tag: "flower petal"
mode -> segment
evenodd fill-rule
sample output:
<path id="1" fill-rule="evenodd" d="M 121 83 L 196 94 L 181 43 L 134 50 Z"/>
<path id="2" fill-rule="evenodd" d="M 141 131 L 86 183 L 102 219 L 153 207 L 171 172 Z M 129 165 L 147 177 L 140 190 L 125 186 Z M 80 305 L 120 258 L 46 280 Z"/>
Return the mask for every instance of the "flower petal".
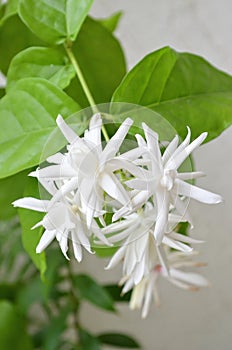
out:
<path id="1" fill-rule="evenodd" d="M 12 203 L 14 207 L 19 207 L 27 209 L 29 209 L 41 212 L 47 212 L 50 201 L 48 200 L 41 200 L 34 198 L 30 197 L 26 197 L 17 200 Z"/>
<path id="2" fill-rule="evenodd" d="M 56 122 L 59 128 L 68 142 L 71 144 L 75 142 L 79 137 L 65 122 L 61 115 L 58 115 Z"/>
<path id="3" fill-rule="evenodd" d="M 196 186 L 190 184 L 176 178 L 175 182 L 178 187 L 178 194 L 186 196 L 192 198 L 201 202 L 211 204 L 217 204 L 221 202 L 222 202 L 222 197 L 219 195 L 200 188 Z"/>
<path id="4" fill-rule="evenodd" d="M 40 253 L 45 249 L 46 249 L 48 245 L 52 242 L 56 235 L 56 230 L 45 230 L 36 248 L 36 253 Z"/>

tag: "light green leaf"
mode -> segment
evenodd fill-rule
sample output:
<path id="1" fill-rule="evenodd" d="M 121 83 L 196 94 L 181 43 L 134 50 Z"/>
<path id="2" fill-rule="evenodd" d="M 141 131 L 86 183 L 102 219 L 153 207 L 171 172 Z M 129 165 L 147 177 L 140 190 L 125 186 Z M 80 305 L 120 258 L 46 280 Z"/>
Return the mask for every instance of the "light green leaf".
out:
<path id="1" fill-rule="evenodd" d="M 19 208 L 18 211 L 21 225 L 22 229 L 22 240 L 24 248 L 36 266 L 40 271 L 41 276 L 44 280 L 44 276 L 46 269 L 46 260 L 45 253 L 43 252 L 39 254 L 36 253 L 36 247 L 38 244 L 44 229 L 40 227 L 33 230 L 31 228 L 37 223 L 43 219 L 44 213 L 34 211 L 26 209 Z M 24 193 L 24 197 L 34 197 L 39 199 L 40 195 L 37 180 L 29 177 L 27 180 L 26 188 Z"/>
<path id="2" fill-rule="evenodd" d="M 0 179 L 0 199 L 1 207 L 0 216 L 0 220 L 6 220 L 12 217 L 17 214 L 17 210 L 13 207 L 12 202 L 23 195 L 25 184 L 26 184 L 27 176 L 28 171 L 24 171 L 17 174 L 4 179 Z"/>
<path id="3" fill-rule="evenodd" d="M 7 95 L 0 100 L 0 122 L 1 126 L 0 133 L 0 145 L 1 149 L 0 156 L 0 178 L 6 177 L 40 163 L 41 159 L 41 154 L 48 137 L 56 127 L 55 119 L 59 113 L 65 118 L 81 108 L 68 96 L 54 85 L 46 80 L 37 78 L 26 78 L 17 82 Z M 60 149 L 63 145 L 53 140 L 46 156 L 53 154 Z"/>
<path id="4" fill-rule="evenodd" d="M 16 310 L 14 305 L 7 301 L 1 299 L 0 304 L 0 348 L 3 350 L 13 349 L 16 350 L 32 350 L 33 348 L 29 337 L 26 332 L 24 319 L 17 314 Z"/>
<path id="5" fill-rule="evenodd" d="M 75 276 L 75 286 L 80 296 L 80 298 L 82 298 L 97 306 L 102 309 L 104 309 L 108 311 L 115 311 L 114 305 L 114 301 L 105 289 L 89 276 L 80 274 L 80 275 Z"/>
<path id="6" fill-rule="evenodd" d="M 38 47 L 31 47 L 21 52 L 15 56 L 11 62 L 8 72 L 7 77 L 7 91 L 19 80 L 28 77 L 37 77 L 46 79 L 51 81 L 55 85 L 63 89 L 68 86 L 75 75 L 75 71 L 72 65 L 68 62 L 68 58 L 66 56 L 61 50 L 52 48 Z"/>
<path id="7" fill-rule="evenodd" d="M 118 41 L 106 28 L 96 21 L 90 18 L 87 18 L 83 25 L 75 42 L 72 48 L 74 53 L 78 60 L 79 64 L 87 83 L 96 103 L 100 103 L 109 102 L 114 91 L 126 73 L 125 60 L 121 47 Z M 78 81 L 75 78 L 67 90 L 68 94 L 78 101 L 79 104 L 83 107 L 88 106 L 88 102 Z"/>
<path id="8" fill-rule="evenodd" d="M 91 334 L 85 330 L 81 328 L 80 330 L 79 328 L 80 342 L 81 346 L 80 347 L 81 350 L 101 350 L 100 342 L 99 342 L 98 338 Z"/>
<path id="9" fill-rule="evenodd" d="M 136 341 L 131 337 L 127 335 L 119 333 L 103 333 L 98 336 L 99 341 L 104 344 L 110 345 L 115 347 L 124 348 L 128 348 L 139 349 L 141 348 L 137 341 Z"/>
<path id="10" fill-rule="evenodd" d="M 4 6 L 4 11 L 3 16 L 2 16 L 0 21 L 0 25 L 2 25 L 4 21 L 5 21 L 10 17 L 16 14 L 17 14 L 18 6 L 18 0 L 8 0 L 6 4 Z"/>
<path id="11" fill-rule="evenodd" d="M 0 28 L 0 70 L 6 75 L 11 60 L 16 54 L 29 46 L 40 45 L 44 43 L 38 39 L 34 35 L 22 22 L 16 14 L 7 19 Z"/>
<path id="12" fill-rule="evenodd" d="M 216 69 L 201 57 L 186 53 L 178 53 L 168 47 L 166 47 L 148 55 L 133 68 L 127 75 L 114 94 L 112 102 L 128 102 L 147 107 L 157 112 L 171 123 L 183 138 L 186 134 L 186 125 L 190 126 L 194 137 L 198 136 L 202 131 L 209 131 L 209 136 L 207 141 L 217 136 L 227 127 L 232 123 L 232 77 Z"/>
<path id="13" fill-rule="evenodd" d="M 120 21 L 123 14 L 122 10 L 113 14 L 109 17 L 108 18 L 100 19 L 97 21 L 100 23 L 105 27 L 111 32 L 114 32 L 118 26 L 119 22 Z"/>
<path id="14" fill-rule="evenodd" d="M 41 0 L 34 1 L 28 0 L 19 0 L 19 14 L 23 21 L 30 29 L 34 33 L 41 39 L 51 44 L 60 44 L 68 40 L 74 41 L 89 10 L 92 4 L 93 0 L 58 0 L 60 1 L 49 0 L 45 1 Z"/>

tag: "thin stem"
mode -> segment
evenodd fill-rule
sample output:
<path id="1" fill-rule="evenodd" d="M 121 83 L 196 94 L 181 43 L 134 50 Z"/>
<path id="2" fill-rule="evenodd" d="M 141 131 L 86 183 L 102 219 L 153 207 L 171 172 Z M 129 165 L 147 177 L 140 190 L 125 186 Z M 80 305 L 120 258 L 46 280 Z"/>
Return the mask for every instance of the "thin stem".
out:
<path id="1" fill-rule="evenodd" d="M 108 135 L 107 131 L 104 125 L 102 125 L 102 129 L 101 127 L 102 131 L 102 133 L 104 137 L 106 142 L 108 143 L 110 139 Z"/>
<path id="2" fill-rule="evenodd" d="M 87 99 L 93 111 L 93 113 L 99 113 L 99 111 L 97 107 L 93 97 L 89 89 L 81 70 L 77 60 L 72 51 L 70 42 L 63 45 L 64 46 L 68 56 L 75 70 L 77 76 L 79 80 Z M 104 137 L 107 143 L 109 141 L 109 137 L 106 129 L 104 125 L 102 125 L 102 132 Z"/>
<path id="3" fill-rule="evenodd" d="M 96 104 L 89 89 L 81 70 L 78 63 L 76 58 L 73 53 L 69 44 L 65 44 L 64 46 L 68 56 L 74 68 L 78 78 L 80 82 L 86 96 L 90 105 L 92 108 L 94 113 L 97 113 L 98 111 Z"/>

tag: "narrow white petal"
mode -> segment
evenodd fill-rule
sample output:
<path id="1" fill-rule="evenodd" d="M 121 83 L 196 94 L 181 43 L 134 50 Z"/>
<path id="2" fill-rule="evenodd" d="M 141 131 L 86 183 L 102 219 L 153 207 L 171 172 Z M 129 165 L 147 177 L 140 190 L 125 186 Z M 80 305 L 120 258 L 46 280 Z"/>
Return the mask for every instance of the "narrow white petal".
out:
<path id="1" fill-rule="evenodd" d="M 169 267 L 167 257 L 163 246 L 161 245 L 157 245 L 156 248 L 159 260 L 162 267 L 162 272 L 165 276 L 169 275 Z"/>
<path id="2" fill-rule="evenodd" d="M 56 235 L 56 230 L 52 230 L 52 231 L 49 230 L 45 230 L 36 248 L 36 253 L 40 253 L 45 249 L 46 249 L 48 245 L 52 242 Z"/>
<path id="3" fill-rule="evenodd" d="M 75 142 L 79 137 L 65 122 L 61 115 L 58 115 L 56 122 L 59 128 L 68 142 L 71 144 Z"/>
<path id="4" fill-rule="evenodd" d="M 68 235 L 65 233 L 64 232 L 61 236 L 61 239 L 59 240 L 59 244 L 62 252 L 66 259 L 69 260 L 70 260 L 68 256 L 67 257 L 68 245 Z"/>
<path id="5" fill-rule="evenodd" d="M 117 131 L 114 135 L 109 141 L 106 145 L 103 151 L 103 158 L 106 159 L 112 158 L 118 152 L 120 147 L 126 136 L 130 128 L 133 123 L 133 120 L 129 118 L 127 118 L 121 125 Z"/>
<path id="6" fill-rule="evenodd" d="M 154 276 L 152 276 L 148 284 L 145 294 L 144 302 L 142 312 L 142 317 L 143 319 L 146 318 L 149 310 L 149 308 L 151 304 L 153 294 L 154 282 Z"/>
<path id="7" fill-rule="evenodd" d="M 170 247 L 174 249 L 182 251 L 186 253 L 190 253 L 193 249 L 193 248 L 185 244 L 171 238 L 169 237 L 171 236 L 164 236 L 162 243 L 169 246 Z"/>
<path id="8" fill-rule="evenodd" d="M 221 202 L 222 202 L 222 197 L 219 195 L 200 188 L 196 186 L 190 184 L 176 178 L 175 182 L 178 187 L 178 193 L 185 196 L 190 197 L 201 202 L 211 204 L 217 204 Z"/>
<path id="9" fill-rule="evenodd" d="M 59 152 L 55 154 L 51 156 L 50 155 L 47 159 L 46 158 L 47 162 L 57 164 L 63 163 L 62 162 L 65 156 L 61 153 Z"/>
<path id="10" fill-rule="evenodd" d="M 78 181 L 77 178 L 72 178 L 71 180 L 67 182 L 62 186 L 61 187 L 56 193 L 51 200 L 50 203 L 49 207 L 51 207 L 56 202 L 63 198 L 65 195 L 74 190 L 77 189 L 78 185 Z"/>
<path id="11" fill-rule="evenodd" d="M 97 146 L 101 145 L 101 133 L 102 121 L 100 113 L 94 114 L 90 121 L 89 128 L 88 132 L 85 135 L 85 139 L 89 140 L 90 141 Z"/>
<path id="12" fill-rule="evenodd" d="M 27 209 L 29 209 L 41 212 L 47 212 L 47 211 L 49 204 L 49 200 L 41 200 L 34 198 L 30 197 L 26 197 L 17 200 L 12 203 L 14 207 L 19 207 Z"/>
<path id="13" fill-rule="evenodd" d="M 171 268 L 173 269 L 170 269 L 170 273 L 171 277 L 175 277 L 174 278 L 187 283 L 194 286 L 199 287 L 205 287 L 209 286 L 209 283 L 207 279 L 201 275 L 199 274 L 188 272 L 184 272 L 180 270 Z"/>
<path id="14" fill-rule="evenodd" d="M 130 203 L 130 198 L 127 192 L 116 176 L 113 174 L 107 173 L 103 173 L 101 178 L 99 182 L 103 190 L 110 196 L 115 199 L 123 205 L 129 205 Z"/>
<path id="15" fill-rule="evenodd" d="M 166 165 L 167 168 L 176 169 L 180 168 L 179 167 L 190 154 L 204 141 L 207 136 L 207 132 L 203 133 L 196 139 L 191 143 L 188 146 L 175 156 L 174 155 Z"/>
<path id="16" fill-rule="evenodd" d="M 164 190 L 159 189 L 156 194 L 157 204 L 157 212 L 158 210 L 157 216 L 157 220 L 155 226 L 154 232 L 154 236 L 156 240 L 158 245 L 161 244 L 164 234 L 168 222 L 169 204 L 169 196 L 168 192 L 164 189 Z"/>
<path id="17" fill-rule="evenodd" d="M 106 270 L 114 268 L 117 264 L 121 262 L 121 261 L 124 257 L 126 249 L 126 246 L 123 246 L 119 248 L 113 256 L 106 267 L 105 268 Z"/>
<path id="18" fill-rule="evenodd" d="M 73 246 L 73 250 L 75 259 L 79 262 L 83 261 L 82 260 L 82 249 L 81 245 L 77 242 L 74 241 L 72 242 Z"/>
<path id="19" fill-rule="evenodd" d="M 192 172 L 178 173 L 178 178 L 182 180 L 190 180 L 200 178 L 200 177 L 204 177 L 205 175 L 205 173 L 203 172 L 197 171 L 199 172 Z"/>
<path id="20" fill-rule="evenodd" d="M 164 165 L 170 158 L 172 156 L 178 145 L 178 141 L 179 141 L 178 135 L 176 135 L 173 140 L 169 143 L 168 147 L 166 148 L 162 156 L 162 159 Z"/>
<path id="21" fill-rule="evenodd" d="M 193 239 L 192 237 L 184 235 L 179 233 L 173 232 L 171 232 L 168 236 L 176 240 L 177 240 L 187 243 L 192 244 L 196 244 L 203 243 L 205 242 L 201 240 Z"/>

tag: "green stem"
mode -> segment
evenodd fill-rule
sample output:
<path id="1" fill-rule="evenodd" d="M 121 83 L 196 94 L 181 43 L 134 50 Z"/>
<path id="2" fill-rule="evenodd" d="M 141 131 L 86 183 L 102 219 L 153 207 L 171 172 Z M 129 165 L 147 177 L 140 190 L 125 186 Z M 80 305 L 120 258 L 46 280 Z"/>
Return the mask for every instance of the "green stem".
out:
<path id="1" fill-rule="evenodd" d="M 64 46 L 68 56 L 75 70 L 77 76 L 79 80 L 85 94 L 92 109 L 94 113 L 97 113 L 98 111 L 96 104 L 89 89 L 81 70 L 77 61 L 77 60 L 72 51 L 70 44 L 66 43 Z"/>
<path id="2" fill-rule="evenodd" d="M 79 80 L 87 99 L 93 111 L 93 113 L 99 113 L 99 111 L 97 107 L 93 97 L 89 89 L 85 79 L 83 75 L 77 60 L 72 51 L 70 43 L 66 43 L 64 46 L 68 56 L 75 70 L 77 76 Z M 102 132 L 104 137 L 107 143 L 109 141 L 109 137 L 106 129 L 104 125 L 102 125 Z"/>

